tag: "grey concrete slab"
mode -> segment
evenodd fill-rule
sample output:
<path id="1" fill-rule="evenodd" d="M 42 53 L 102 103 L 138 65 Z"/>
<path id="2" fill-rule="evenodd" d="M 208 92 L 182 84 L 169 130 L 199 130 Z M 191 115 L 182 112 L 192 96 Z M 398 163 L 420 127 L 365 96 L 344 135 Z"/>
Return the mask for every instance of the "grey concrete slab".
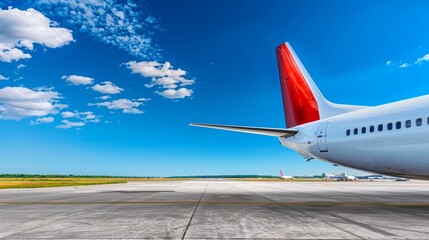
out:
<path id="1" fill-rule="evenodd" d="M 220 180 L 196 180 L 194 181 L 160 182 L 135 182 L 124 184 L 34 189 L 12 189 L 0 190 L 0 239 L 6 239 L 429 239 L 429 181 L 390 182 L 247 182 Z"/>

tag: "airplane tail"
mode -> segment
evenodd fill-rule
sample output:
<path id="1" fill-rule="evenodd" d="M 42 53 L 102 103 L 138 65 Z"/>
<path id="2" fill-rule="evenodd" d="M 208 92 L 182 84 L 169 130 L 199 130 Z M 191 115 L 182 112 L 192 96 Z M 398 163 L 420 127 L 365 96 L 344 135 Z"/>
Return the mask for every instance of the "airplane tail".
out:
<path id="1" fill-rule="evenodd" d="M 348 112 L 364 108 L 361 106 L 345 105 L 332 103 L 325 99 L 292 48 L 289 43 L 286 42 L 277 47 L 276 51 L 282 94 L 287 129 L 306 123 L 315 121 Z"/>
<path id="2" fill-rule="evenodd" d="M 342 105 L 332 103 L 325 99 L 302 64 L 289 44 L 285 43 L 276 48 L 276 50 L 281 86 L 287 129 L 254 127 L 248 126 L 221 125 L 215 124 L 193 123 L 189 124 L 192 126 L 202 127 L 248 133 L 279 137 L 291 137 L 296 135 L 299 131 L 295 126 L 322 119 L 363 108 L 362 106 Z"/>
<path id="3" fill-rule="evenodd" d="M 283 174 L 281 168 L 280 171 L 280 178 L 283 178 Z"/>

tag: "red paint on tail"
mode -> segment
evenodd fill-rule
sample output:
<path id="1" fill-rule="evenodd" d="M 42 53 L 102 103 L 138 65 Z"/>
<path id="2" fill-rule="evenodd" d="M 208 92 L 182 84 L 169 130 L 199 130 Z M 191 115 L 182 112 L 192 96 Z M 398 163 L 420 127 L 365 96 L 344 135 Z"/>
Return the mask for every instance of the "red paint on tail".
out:
<path id="1" fill-rule="evenodd" d="M 317 102 L 312 92 L 291 53 L 286 43 L 285 43 L 276 48 L 276 52 L 281 86 L 284 109 L 287 128 L 290 128 L 299 125 L 314 121 L 319 120 L 320 116 Z"/>

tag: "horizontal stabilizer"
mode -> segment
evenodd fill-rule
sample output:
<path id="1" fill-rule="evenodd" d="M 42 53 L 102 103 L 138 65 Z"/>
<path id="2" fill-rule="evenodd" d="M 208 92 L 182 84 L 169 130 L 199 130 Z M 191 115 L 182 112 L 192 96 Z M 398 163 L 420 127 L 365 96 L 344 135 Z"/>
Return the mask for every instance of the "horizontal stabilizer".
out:
<path id="1" fill-rule="evenodd" d="M 289 129 L 267 128 L 261 128 L 257 127 L 239 126 L 223 125 L 211 124 L 207 124 L 191 123 L 190 126 L 204 127 L 209 128 L 225 130 L 240 132 L 255 134 L 271 136 L 280 137 L 289 137 L 294 136 L 299 131 L 295 129 Z"/>

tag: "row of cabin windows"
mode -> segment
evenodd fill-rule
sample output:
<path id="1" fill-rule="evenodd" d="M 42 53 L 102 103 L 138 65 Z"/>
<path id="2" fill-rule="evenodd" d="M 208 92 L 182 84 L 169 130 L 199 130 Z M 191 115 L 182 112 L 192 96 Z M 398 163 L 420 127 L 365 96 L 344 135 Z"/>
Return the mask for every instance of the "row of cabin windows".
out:
<path id="1" fill-rule="evenodd" d="M 388 123 L 386 124 L 386 128 L 387 130 L 391 130 L 395 127 L 397 129 L 401 129 L 402 125 L 402 122 L 400 121 L 395 122 L 397 123 Z M 382 124 L 380 124 L 376 126 L 371 126 L 368 128 L 368 132 L 373 133 L 377 127 L 377 131 L 379 132 L 383 131 L 384 125 Z M 422 118 L 417 118 L 415 121 L 415 125 L 417 126 L 421 126 L 423 122 Z M 406 128 L 410 128 L 412 125 L 412 121 L 410 120 L 406 120 L 404 125 L 405 125 Z M 363 127 L 360 129 L 361 134 L 363 134 L 367 133 L 367 127 Z M 356 135 L 359 133 L 359 129 L 358 128 L 354 128 L 353 130 L 353 134 Z M 349 129 L 346 130 L 346 134 L 348 137 L 351 133 L 351 130 Z M 427 124 L 429 124 L 429 116 L 427 119 Z"/>

